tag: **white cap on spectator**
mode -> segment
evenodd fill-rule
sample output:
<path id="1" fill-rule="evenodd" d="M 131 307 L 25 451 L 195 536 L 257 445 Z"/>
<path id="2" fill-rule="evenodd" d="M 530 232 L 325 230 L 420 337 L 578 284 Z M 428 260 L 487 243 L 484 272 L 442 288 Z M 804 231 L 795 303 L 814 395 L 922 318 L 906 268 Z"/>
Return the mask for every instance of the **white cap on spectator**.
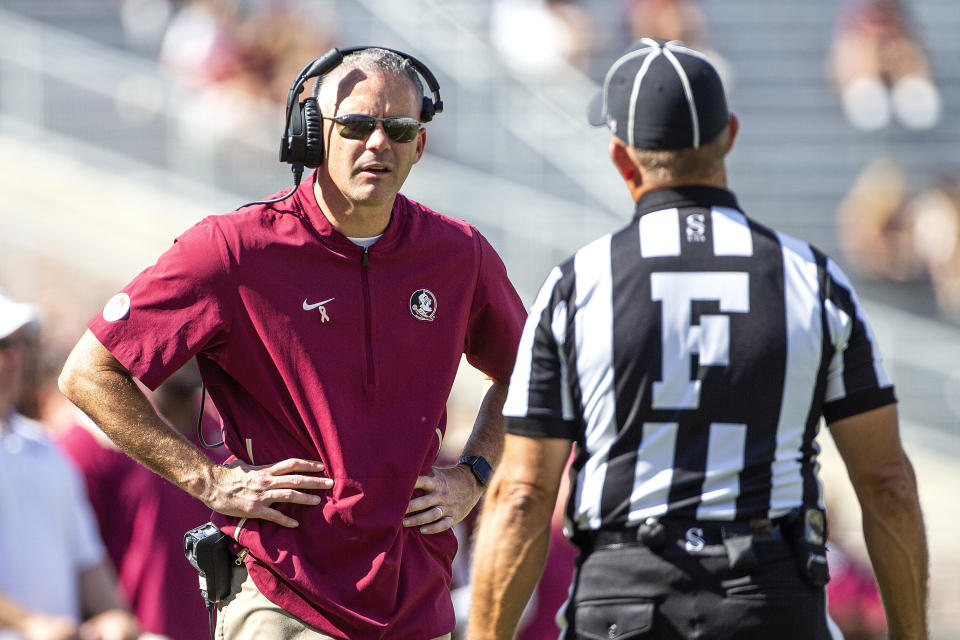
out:
<path id="1" fill-rule="evenodd" d="M 36 309 L 33 305 L 25 303 L 19 303 L 10 298 L 2 292 L 0 292 L 0 339 L 6 338 L 23 327 L 39 325 L 39 318 Z"/>

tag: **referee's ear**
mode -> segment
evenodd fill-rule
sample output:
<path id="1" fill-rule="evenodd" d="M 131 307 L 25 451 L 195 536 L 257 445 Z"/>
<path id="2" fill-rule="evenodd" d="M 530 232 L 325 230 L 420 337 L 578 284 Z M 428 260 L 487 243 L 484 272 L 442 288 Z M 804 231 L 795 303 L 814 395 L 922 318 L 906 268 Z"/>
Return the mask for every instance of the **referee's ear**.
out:
<path id="1" fill-rule="evenodd" d="M 628 150 L 622 141 L 612 136 L 608 151 L 610 157 L 618 171 L 626 183 L 632 195 L 642 184 L 642 175 L 640 170 L 634 161 Z"/>
<path id="2" fill-rule="evenodd" d="M 728 125 L 730 132 L 725 155 L 729 154 L 732 149 L 739 130 L 739 121 L 734 113 L 730 112 L 728 116 Z"/>

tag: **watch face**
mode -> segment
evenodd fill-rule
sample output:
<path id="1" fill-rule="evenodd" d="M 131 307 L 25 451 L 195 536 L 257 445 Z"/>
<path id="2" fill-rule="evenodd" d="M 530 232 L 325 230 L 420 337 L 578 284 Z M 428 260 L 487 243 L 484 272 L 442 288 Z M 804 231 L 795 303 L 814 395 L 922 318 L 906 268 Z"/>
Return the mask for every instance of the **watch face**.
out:
<path id="1" fill-rule="evenodd" d="M 483 456 L 465 456 L 461 461 L 469 466 L 480 484 L 486 487 L 492 474 L 492 468 Z"/>

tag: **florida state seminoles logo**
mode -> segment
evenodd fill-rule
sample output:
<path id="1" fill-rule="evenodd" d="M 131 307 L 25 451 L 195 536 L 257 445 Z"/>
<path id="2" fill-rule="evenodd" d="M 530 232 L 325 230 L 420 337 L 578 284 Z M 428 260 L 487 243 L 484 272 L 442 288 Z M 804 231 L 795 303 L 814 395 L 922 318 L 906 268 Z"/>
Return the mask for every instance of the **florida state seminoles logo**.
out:
<path id="1" fill-rule="evenodd" d="M 409 307 L 411 312 L 414 317 L 420 320 L 432 322 L 435 318 L 437 303 L 436 296 L 430 291 L 426 289 L 417 289 L 411 296 L 409 303 Z"/>

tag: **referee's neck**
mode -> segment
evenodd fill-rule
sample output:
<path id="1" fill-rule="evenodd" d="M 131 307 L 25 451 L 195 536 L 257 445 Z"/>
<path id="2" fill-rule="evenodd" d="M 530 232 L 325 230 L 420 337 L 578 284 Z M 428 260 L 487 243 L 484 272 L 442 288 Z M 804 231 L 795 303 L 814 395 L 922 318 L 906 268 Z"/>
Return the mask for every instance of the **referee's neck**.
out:
<path id="1" fill-rule="evenodd" d="M 668 180 L 651 180 L 641 174 L 638 179 L 626 180 L 629 189 L 634 202 L 638 201 L 644 194 L 660 189 L 668 188 L 700 186 L 728 189 L 725 168 L 718 173 L 707 178 L 700 178 L 693 180 L 678 179 Z"/>

